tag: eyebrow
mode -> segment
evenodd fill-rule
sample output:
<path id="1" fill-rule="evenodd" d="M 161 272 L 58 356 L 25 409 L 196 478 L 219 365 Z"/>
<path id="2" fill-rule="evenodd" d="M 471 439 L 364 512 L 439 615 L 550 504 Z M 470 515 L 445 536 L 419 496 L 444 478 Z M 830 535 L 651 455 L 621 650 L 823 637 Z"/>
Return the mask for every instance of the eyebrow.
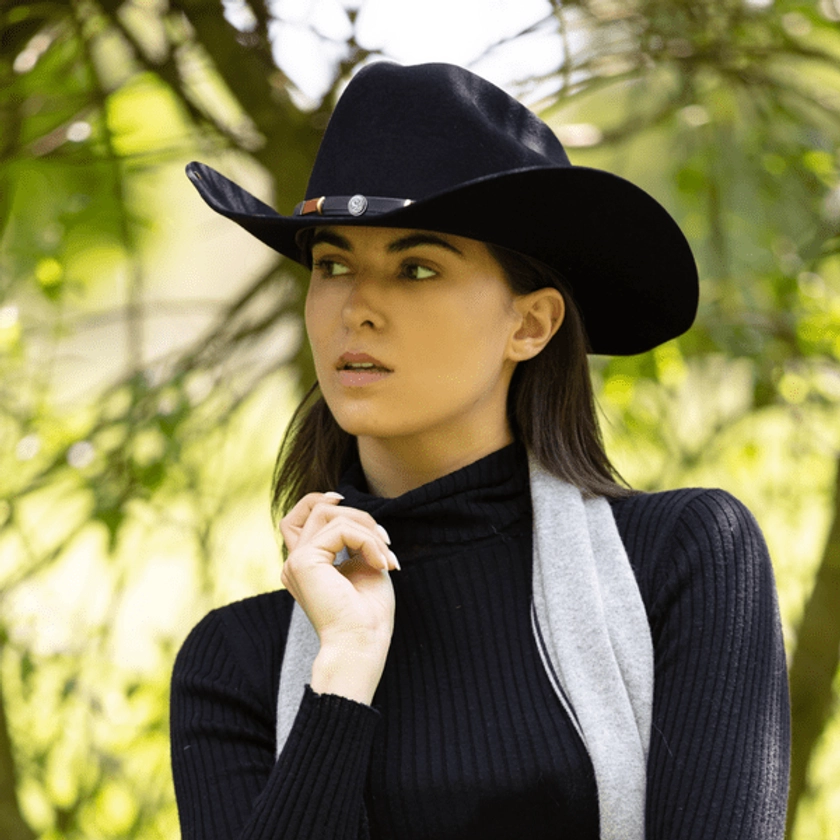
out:
<path id="1" fill-rule="evenodd" d="M 310 250 L 314 248 L 317 244 L 323 243 L 332 245 L 343 250 L 352 251 L 352 246 L 348 240 L 331 229 L 324 227 L 317 227 L 310 242 Z"/>
<path id="2" fill-rule="evenodd" d="M 389 243 L 386 250 L 390 253 L 399 253 L 423 245 L 429 245 L 443 248 L 463 257 L 462 252 L 448 241 L 433 233 L 419 231 L 399 238 Z M 339 234 L 329 227 L 318 227 L 313 235 L 310 246 L 312 250 L 318 243 L 325 243 L 349 252 L 353 251 L 352 245 L 349 240 Z"/>
<path id="3" fill-rule="evenodd" d="M 387 250 L 390 253 L 398 253 L 422 245 L 428 245 L 440 247 L 450 251 L 460 256 L 463 256 L 462 252 L 449 242 L 439 236 L 432 233 L 421 232 L 413 233 L 389 243 Z"/>

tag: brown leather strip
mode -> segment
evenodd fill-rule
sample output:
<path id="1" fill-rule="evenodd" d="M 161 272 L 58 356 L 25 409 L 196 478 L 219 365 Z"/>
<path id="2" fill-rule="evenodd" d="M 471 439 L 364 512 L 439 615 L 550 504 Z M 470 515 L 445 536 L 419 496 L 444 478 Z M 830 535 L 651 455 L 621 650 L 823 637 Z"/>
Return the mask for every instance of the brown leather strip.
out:
<path id="1" fill-rule="evenodd" d="M 307 200 L 303 202 L 300 211 L 300 215 L 305 215 L 315 213 L 321 214 L 323 203 L 326 197 L 323 196 Z"/>

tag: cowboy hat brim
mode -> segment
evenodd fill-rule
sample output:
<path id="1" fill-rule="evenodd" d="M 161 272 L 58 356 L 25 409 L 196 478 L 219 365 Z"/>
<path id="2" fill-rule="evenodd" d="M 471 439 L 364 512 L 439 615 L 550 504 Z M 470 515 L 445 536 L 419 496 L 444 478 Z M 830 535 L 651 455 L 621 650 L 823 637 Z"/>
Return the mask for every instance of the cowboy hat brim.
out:
<path id="1" fill-rule="evenodd" d="M 309 256 L 301 252 L 295 237 L 301 230 L 318 225 L 358 225 L 424 229 L 449 233 L 503 246 L 542 261 L 563 275 L 582 315 L 593 354 L 628 355 L 644 352 L 687 331 L 694 319 L 698 301 L 698 280 L 696 266 L 686 238 L 666 210 L 646 192 L 617 175 L 585 167 L 532 167 L 486 176 L 384 213 L 284 216 L 205 164 L 192 162 L 186 172 L 207 204 L 283 255 L 305 265 Z"/>

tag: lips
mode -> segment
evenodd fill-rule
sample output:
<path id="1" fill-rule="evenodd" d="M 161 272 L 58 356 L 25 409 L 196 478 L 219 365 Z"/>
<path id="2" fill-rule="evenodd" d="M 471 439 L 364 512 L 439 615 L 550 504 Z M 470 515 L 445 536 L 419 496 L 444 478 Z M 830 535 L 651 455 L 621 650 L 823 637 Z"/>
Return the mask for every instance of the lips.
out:
<path id="1" fill-rule="evenodd" d="M 349 370 L 362 372 L 366 371 L 373 372 L 381 371 L 388 372 L 393 372 L 383 362 L 370 355 L 365 353 L 347 352 L 340 357 L 336 364 L 336 370 Z"/>

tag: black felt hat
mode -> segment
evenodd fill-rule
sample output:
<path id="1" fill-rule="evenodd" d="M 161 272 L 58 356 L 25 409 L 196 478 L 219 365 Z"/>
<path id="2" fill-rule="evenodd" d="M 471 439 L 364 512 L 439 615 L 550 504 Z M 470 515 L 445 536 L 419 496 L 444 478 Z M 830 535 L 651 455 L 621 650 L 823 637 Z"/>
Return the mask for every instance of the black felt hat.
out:
<path id="1" fill-rule="evenodd" d="M 305 265 L 307 258 L 295 242 L 298 231 L 316 225 L 367 225 L 434 230 L 494 243 L 539 259 L 559 271 L 569 285 L 583 317 L 593 352 L 626 355 L 645 351 L 686 331 L 695 317 L 698 295 L 697 271 L 689 245 L 674 220 L 656 200 L 630 182 L 604 171 L 572 165 L 558 139 L 543 121 L 496 86 L 462 68 L 441 63 L 405 67 L 381 61 L 359 71 L 340 98 L 323 137 L 304 199 L 289 217 L 280 214 L 208 166 L 191 162 L 186 171 L 208 205 L 281 253 Z"/>

